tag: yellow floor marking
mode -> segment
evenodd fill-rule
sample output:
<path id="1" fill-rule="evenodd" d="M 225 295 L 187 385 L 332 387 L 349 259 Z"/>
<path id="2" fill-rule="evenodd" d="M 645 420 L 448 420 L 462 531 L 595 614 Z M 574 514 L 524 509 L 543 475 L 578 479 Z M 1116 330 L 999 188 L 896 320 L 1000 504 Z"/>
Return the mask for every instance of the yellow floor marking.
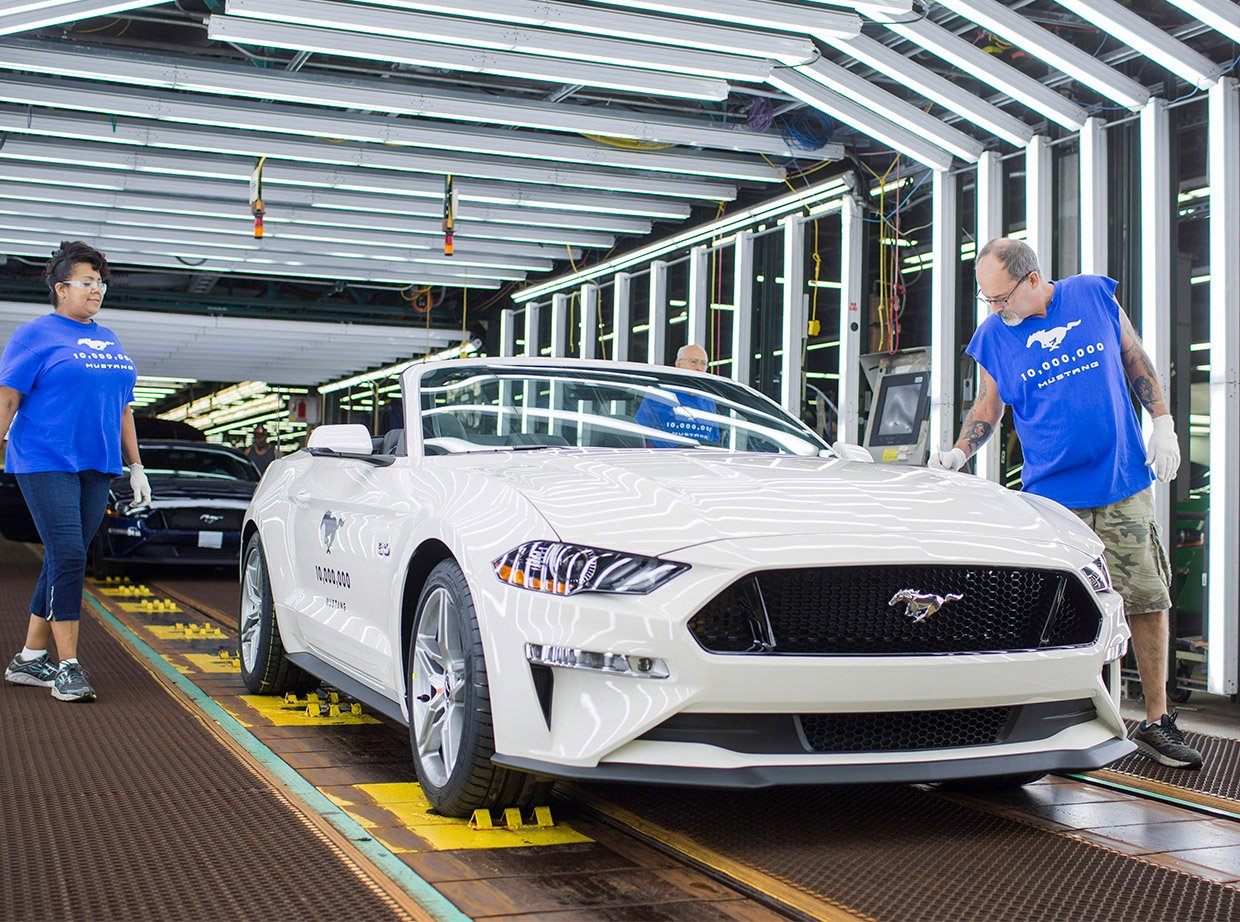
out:
<path id="1" fill-rule="evenodd" d="M 275 696 L 243 695 L 237 698 L 277 726 L 332 726 L 374 724 L 381 723 L 377 719 L 364 713 L 360 715 L 345 714 L 340 716 L 307 716 L 307 707 L 305 703 L 289 704 L 282 698 Z M 221 705 L 227 707 L 226 701 L 220 700 Z M 237 713 L 233 715 L 243 719 Z"/>
<path id="2" fill-rule="evenodd" d="M 405 828 L 430 844 L 429 850 L 482 849 L 536 846 L 590 842 L 594 840 L 563 824 L 546 828 L 528 826 L 512 829 L 500 826 L 488 830 L 472 829 L 468 820 L 441 816 L 430 813 L 430 806 L 416 784 L 401 783 L 355 785 L 355 789 L 369 795 L 374 804 L 393 816 L 390 823 L 379 822 L 359 811 L 360 806 L 322 792 L 383 842 L 383 829 Z M 385 846 L 396 853 L 412 853 L 420 850 L 398 842 L 385 841 Z"/>
<path id="3" fill-rule="evenodd" d="M 240 673 L 240 660 L 233 656 L 222 660 L 218 655 L 190 653 L 182 655 L 199 671 L 210 673 Z"/>
<path id="4" fill-rule="evenodd" d="M 130 598 L 149 597 L 155 594 L 146 586 L 121 585 L 112 587 L 104 586 L 97 589 L 103 595 L 115 598 Z"/>
<path id="5" fill-rule="evenodd" d="M 147 630 L 151 631 L 155 636 L 162 640 L 188 640 L 211 639 L 224 639 L 226 635 L 217 627 L 206 623 L 200 624 L 185 624 L 180 623 L 172 625 L 146 625 Z"/>
<path id="6" fill-rule="evenodd" d="M 154 613 L 165 613 L 169 614 L 182 613 L 183 609 L 177 606 L 172 600 L 145 599 L 138 602 L 124 602 L 118 603 L 118 607 L 127 613 L 135 614 Z"/>

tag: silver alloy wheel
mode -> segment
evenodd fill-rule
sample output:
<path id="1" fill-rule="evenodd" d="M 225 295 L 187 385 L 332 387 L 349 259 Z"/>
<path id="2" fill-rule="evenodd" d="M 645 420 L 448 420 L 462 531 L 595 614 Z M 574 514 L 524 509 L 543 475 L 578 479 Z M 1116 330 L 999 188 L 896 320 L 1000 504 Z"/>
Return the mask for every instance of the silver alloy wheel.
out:
<path id="1" fill-rule="evenodd" d="M 421 766 L 429 781 L 437 787 L 443 787 L 451 776 L 460 754 L 465 720 L 465 661 L 460 642 L 460 612 L 448 589 L 438 587 L 431 592 L 423 603 L 414 640 L 414 673 L 411 677 L 411 724 L 414 730 L 414 739 Z"/>
<path id="2" fill-rule="evenodd" d="M 258 650 L 258 643 L 263 601 L 262 578 L 262 556 L 258 544 L 251 548 L 246 560 L 243 575 L 240 610 L 240 650 L 242 661 L 247 673 L 254 673 Z"/>

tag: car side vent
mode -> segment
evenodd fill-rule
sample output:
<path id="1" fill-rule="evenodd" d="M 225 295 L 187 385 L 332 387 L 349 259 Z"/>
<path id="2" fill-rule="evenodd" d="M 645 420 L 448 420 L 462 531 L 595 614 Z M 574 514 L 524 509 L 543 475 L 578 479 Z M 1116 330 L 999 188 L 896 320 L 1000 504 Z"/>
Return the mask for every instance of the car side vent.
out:
<path id="1" fill-rule="evenodd" d="M 536 693 L 547 727 L 551 729 L 551 714 L 554 680 L 554 673 L 550 666 L 539 664 L 530 664 L 531 675 Z"/>

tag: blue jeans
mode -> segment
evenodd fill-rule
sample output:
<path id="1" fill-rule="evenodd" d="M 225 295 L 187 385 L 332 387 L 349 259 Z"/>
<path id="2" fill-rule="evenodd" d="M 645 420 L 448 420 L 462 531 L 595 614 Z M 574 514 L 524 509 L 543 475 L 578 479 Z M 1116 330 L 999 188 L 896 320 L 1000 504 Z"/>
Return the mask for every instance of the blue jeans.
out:
<path id="1" fill-rule="evenodd" d="M 40 472 L 15 475 L 45 547 L 44 561 L 30 606 L 30 614 L 51 621 L 80 621 L 87 552 L 103 517 L 112 476 L 93 470 L 78 472 Z"/>

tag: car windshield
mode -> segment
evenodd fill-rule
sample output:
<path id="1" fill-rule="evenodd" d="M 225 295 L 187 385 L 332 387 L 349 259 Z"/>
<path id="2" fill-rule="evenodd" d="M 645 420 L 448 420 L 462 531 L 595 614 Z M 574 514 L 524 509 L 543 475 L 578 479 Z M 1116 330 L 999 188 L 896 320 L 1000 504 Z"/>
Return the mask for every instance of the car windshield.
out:
<path id="1" fill-rule="evenodd" d="M 726 378 L 679 373 L 674 369 L 641 369 L 470 364 L 427 371 L 420 380 L 422 431 L 430 453 L 548 447 L 603 448 L 708 448 L 733 451 L 814 455 L 828 446 L 810 430 L 768 399 Z"/>
<path id="2" fill-rule="evenodd" d="M 173 476 L 237 480 L 255 482 L 259 481 L 259 472 L 249 461 L 225 451 L 187 447 L 157 447 L 143 445 L 141 449 L 142 462 L 147 476 Z"/>

